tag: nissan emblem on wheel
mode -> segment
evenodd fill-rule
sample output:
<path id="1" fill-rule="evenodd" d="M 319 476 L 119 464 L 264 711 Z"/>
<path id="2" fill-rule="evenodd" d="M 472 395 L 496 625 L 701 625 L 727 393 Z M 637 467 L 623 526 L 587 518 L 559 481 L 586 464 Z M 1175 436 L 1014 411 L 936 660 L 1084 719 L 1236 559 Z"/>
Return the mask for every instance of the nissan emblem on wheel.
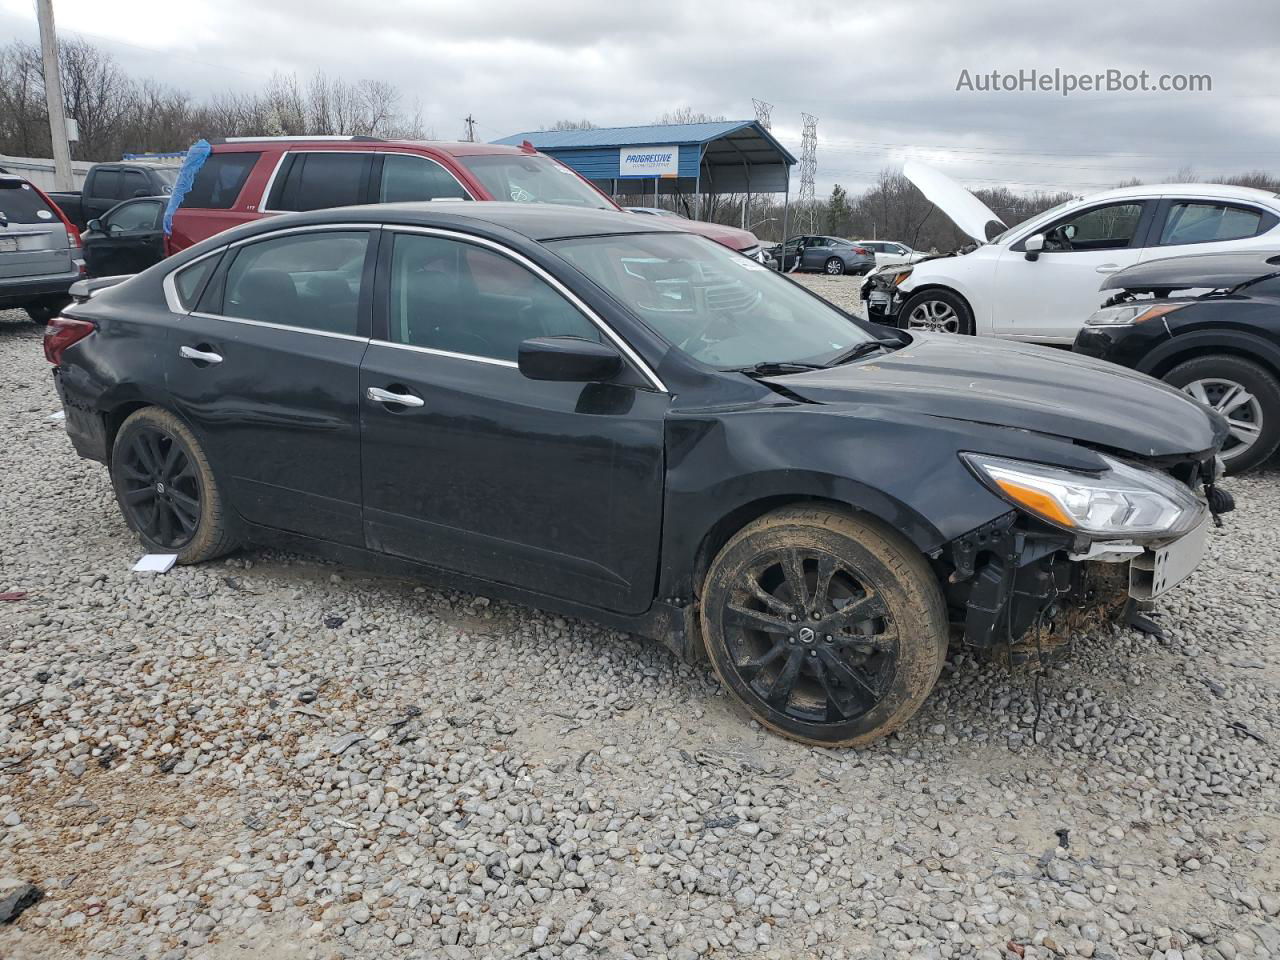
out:
<path id="1" fill-rule="evenodd" d="M 865 746 L 908 722 L 935 685 L 950 642 L 997 663 L 1043 662 L 1084 625 L 1137 617 L 1138 609 L 1194 571 L 1232 499 L 1215 486 L 1240 404 L 1207 406 L 1191 394 L 1096 359 L 1030 345 L 952 336 L 940 307 L 929 323 L 900 330 L 850 317 L 786 277 L 684 228 L 681 219 L 562 206 L 491 202 L 340 207 L 258 220 L 210 237 L 135 276 L 73 287 L 74 303 L 48 325 L 44 343 L 74 449 L 108 467 L 120 512 L 145 549 L 197 565 L 247 545 L 278 545 L 390 569 L 648 635 L 692 663 L 708 662 L 736 704 L 770 730 L 810 744 Z M 1203 384 L 1243 372 L 1193 371 Z"/>

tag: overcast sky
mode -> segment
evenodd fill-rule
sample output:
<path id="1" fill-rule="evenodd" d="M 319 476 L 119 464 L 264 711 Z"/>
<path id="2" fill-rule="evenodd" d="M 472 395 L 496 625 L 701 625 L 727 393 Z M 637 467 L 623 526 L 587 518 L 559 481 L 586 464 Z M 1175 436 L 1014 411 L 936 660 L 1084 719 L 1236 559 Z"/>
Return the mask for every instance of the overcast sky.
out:
<path id="1" fill-rule="evenodd" d="M 1131 175 L 1156 181 L 1187 165 L 1204 175 L 1258 169 L 1280 174 L 1280 75 L 1275 46 L 1280 33 L 1280 4 L 1272 0 L 1022 3 L 891 0 L 882 3 L 731 0 L 651 0 L 636 4 L 550 0 L 183 0 L 178 4 L 134 0 L 54 0 L 60 34 L 99 42 L 135 75 L 155 77 L 199 95 L 260 85 L 276 70 L 390 80 L 403 91 L 405 103 L 420 102 L 425 120 L 439 138 L 459 138 L 468 112 L 485 140 L 542 127 L 561 118 L 588 118 L 602 127 L 646 123 L 680 105 L 734 119 L 753 117 L 752 97 L 772 102 L 774 133 L 799 156 L 801 111 L 818 116 L 818 195 L 837 181 L 855 190 L 910 155 L 931 161 L 972 187 L 1006 184 L 1014 189 L 1099 190 Z M 961 74 L 1057 69 L 1082 75 L 1113 69 L 1131 73 L 1211 75 L 1211 93 L 982 93 L 956 90 Z M 0 0 L 0 38 L 36 39 L 33 0 Z"/>

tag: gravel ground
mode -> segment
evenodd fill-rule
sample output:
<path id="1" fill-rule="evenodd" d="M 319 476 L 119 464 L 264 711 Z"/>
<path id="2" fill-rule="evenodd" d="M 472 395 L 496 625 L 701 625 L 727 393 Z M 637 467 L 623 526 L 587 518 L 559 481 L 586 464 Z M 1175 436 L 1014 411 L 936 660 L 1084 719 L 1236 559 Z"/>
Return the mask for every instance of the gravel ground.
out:
<path id="1" fill-rule="evenodd" d="M 956 652 L 920 715 L 888 741 L 859 753 L 806 748 L 770 736 L 732 712 L 708 669 L 685 666 L 655 644 L 530 609 L 275 553 L 255 552 L 161 576 L 130 573 L 139 550 L 117 514 L 103 467 L 76 459 L 63 433 L 36 328 L 0 313 L 0 590 L 28 593 L 0 609 L 0 902 L 18 881 L 38 884 L 45 898 L 0 930 L 0 956 L 8 958 L 162 958 L 813 957 L 1161 957 L 1169 959 L 1280 957 L 1280 540 L 1280 470 L 1229 481 L 1241 507 L 1213 537 L 1207 564 L 1162 603 L 1163 642 L 1128 631 L 1077 637 L 1072 658 L 1045 676 L 1037 742 L 1035 679 L 987 668 Z M 811 279 L 824 295 L 857 297 L 853 279 Z"/>

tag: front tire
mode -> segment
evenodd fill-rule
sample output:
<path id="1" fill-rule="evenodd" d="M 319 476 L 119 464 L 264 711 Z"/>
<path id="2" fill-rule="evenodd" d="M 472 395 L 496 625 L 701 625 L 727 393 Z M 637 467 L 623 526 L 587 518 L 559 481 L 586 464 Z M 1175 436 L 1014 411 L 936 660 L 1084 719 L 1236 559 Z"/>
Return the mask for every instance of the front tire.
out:
<path id="1" fill-rule="evenodd" d="M 1221 454 L 1228 473 L 1239 473 L 1263 463 L 1280 447 L 1280 379 L 1267 369 L 1249 360 L 1232 355 L 1220 354 L 1197 357 L 1176 366 L 1163 377 L 1165 381 L 1227 417 L 1231 432 Z"/>
<path id="2" fill-rule="evenodd" d="M 831 257 L 826 262 L 824 266 L 824 270 L 826 274 L 835 276 L 842 275 L 845 271 L 845 266 L 843 261 L 838 257 Z"/>
<path id="3" fill-rule="evenodd" d="M 828 508 L 784 508 L 758 519 L 731 538 L 712 563 L 702 591 L 701 610 L 705 644 L 715 672 L 731 696 L 752 717 L 771 730 L 801 742 L 832 746 L 863 746 L 890 734 L 916 712 L 940 674 L 947 648 L 948 628 L 941 588 L 924 558 L 904 537 L 876 522 Z"/>
<path id="4" fill-rule="evenodd" d="M 223 555 L 238 546 L 230 513 L 206 455 L 188 427 L 173 414 L 154 406 L 134 411 L 121 426 L 113 443 L 110 471 L 117 502 L 126 521 L 149 553 L 177 554 L 179 564 L 193 564 Z"/>
<path id="5" fill-rule="evenodd" d="M 972 335 L 974 331 L 973 315 L 967 303 L 957 294 L 945 289 L 932 289 L 915 294 L 906 300 L 898 314 L 900 328 L 906 330 Z"/>

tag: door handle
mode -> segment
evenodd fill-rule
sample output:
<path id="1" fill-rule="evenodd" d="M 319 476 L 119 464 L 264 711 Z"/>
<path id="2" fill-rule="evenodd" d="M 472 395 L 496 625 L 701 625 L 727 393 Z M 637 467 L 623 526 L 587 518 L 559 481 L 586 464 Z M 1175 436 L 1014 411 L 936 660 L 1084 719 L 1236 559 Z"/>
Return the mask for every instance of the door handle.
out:
<path id="1" fill-rule="evenodd" d="M 210 351 L 204 351 L 188 346 L 184 345 L 179 348 L 179 356 L 184 359 L 202 362 L 209 364 L 217 364 L 222 362 L 223 358 L 221 355 Z"/>
<path id="2" fill-rule="evenodd" d="M 1101 274 L 1110 274 L 1116 272 L 1121 269 L 1118 264 L 1110 263 L 1102 264 L 1095 267 L 1095 272 Z"/>
<path id="3" fill-rule="evenodd" d="M 398 404 L 403 406 L 417 408 L 425 405 L 425 401 L 421 398 L 411 394 L 404 394 L 392 392 L 378 387 L 369 387 L 366 394 L 370 400 L 381 403 Z"/>

